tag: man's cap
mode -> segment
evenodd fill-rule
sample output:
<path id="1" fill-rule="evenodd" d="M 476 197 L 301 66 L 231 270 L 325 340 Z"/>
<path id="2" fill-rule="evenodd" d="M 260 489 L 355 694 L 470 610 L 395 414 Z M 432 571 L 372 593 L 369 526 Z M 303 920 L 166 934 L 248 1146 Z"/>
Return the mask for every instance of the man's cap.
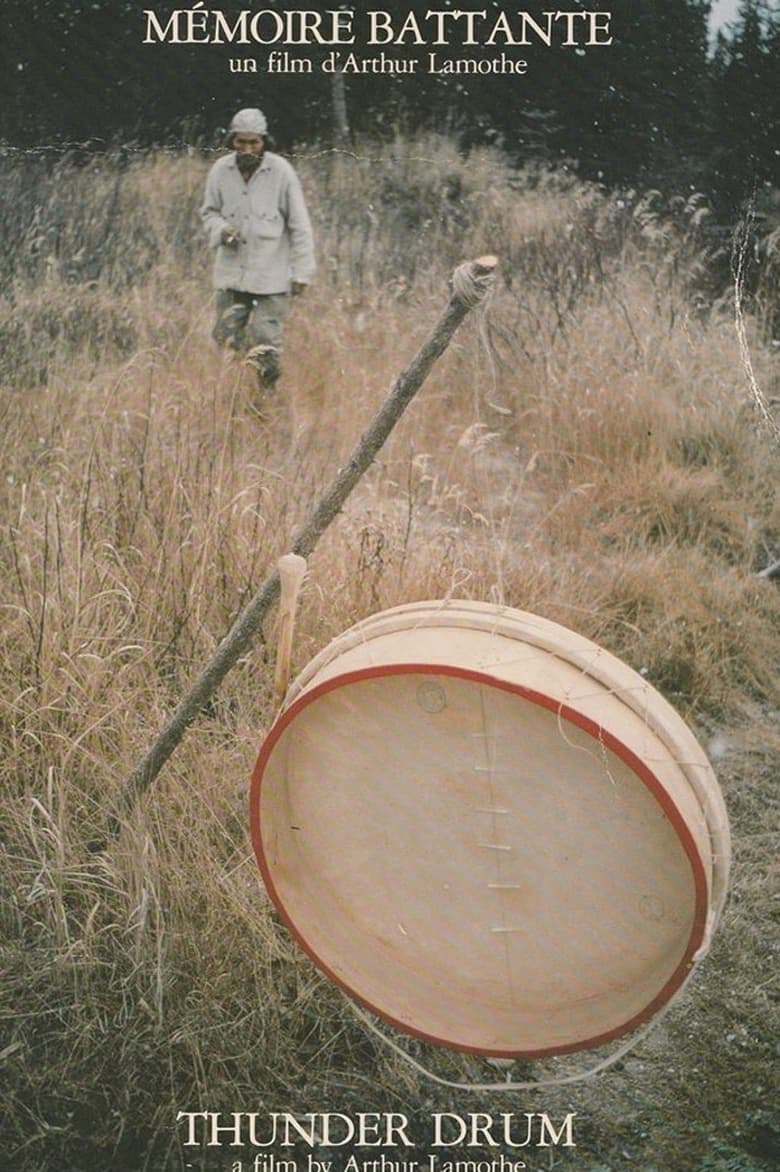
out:
<path id="1" fill-rule="evenodd" d="M 265 136 L 268 132 L 267 119 L 261 110 L 256 108 L 246 108 L 237 112 L 230 123 L 229 132 L 231 136 L 240 132 Z"/>

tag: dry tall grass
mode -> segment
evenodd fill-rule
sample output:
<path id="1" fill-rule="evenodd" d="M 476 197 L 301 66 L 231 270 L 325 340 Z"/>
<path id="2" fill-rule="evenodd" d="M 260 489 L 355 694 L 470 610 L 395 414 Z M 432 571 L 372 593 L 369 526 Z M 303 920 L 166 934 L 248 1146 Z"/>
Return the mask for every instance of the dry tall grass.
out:
<path id="1" fill-rule="evenodd" d="M 107 805 L 167 714 L 279 554 L 441 307 L 451 266 L 465 256 L 497 252 L 503 277 L 489 310 L 467 323 L 311 562 L 295 646 L 299 666 L 337 632 L 379 607 L 444 594 L 495 599 L 552 617 L 611 647 L 660 687 L 695 724 L 720 760 L 738 835 L 735 896 L 715 954 L 697 985 L 636 1060 L 608 1081 L 544 1096 L 543 1108 L 579 1110 L 578 1168 L 720 1168 L 735 1148 L 745 1170 L 763 1167 L 776 1124 L 760 1113 L 770 1049 L 765 1027 L 768 939 L 754 921 L 766 911 L 771 800 L 780 628 L 777 583 L 754 575 L 778 554 L 777 450 L 748 393 L 728 298 L 704 307 L 698 293 L 707 264 L 706 216 L 696 199 L 665 208 L 656 196 L 611 196 L 560 175 L 512 172 L 497 153 L 460 157 L 444 139 L 364 146 L 354 155 L 311 151 L 297 160 L 316 225 L 321 274 L 291 318 L 280 418 L 264 427 L 250 411 L 247 376 L 211 349 L 207 259 L 195 213 L 206 162 L 186 156 L 50 164 L 32 157 L 5 166 L 5 287 L 0 303 L 4 632 L 2 675 L 3 990 L 5 998 L 3 1147 L 16 1169 L 158 1169 L 184 1166 L 174 1122 L 177 1110 L 463 1109 L 518 1109 L 432 1089 L 364 1032 L 335 992 L 298 955 L 268 908 L 248 845 L 244 794 L 257 746 L 272 717 L 269 669 L 275 632 L 236 668 L 115 847 L 93 856 L 87 844 L 103 831 Z M 776 394 L 777 358 L 752 328 L 752 358 L 766 395 Z M 409 1044 L 438 1068 L 484 1078 L 474 1063 Z M 552 1167 L 545 1152 L 527 1155 L 529 1168 Z"/>

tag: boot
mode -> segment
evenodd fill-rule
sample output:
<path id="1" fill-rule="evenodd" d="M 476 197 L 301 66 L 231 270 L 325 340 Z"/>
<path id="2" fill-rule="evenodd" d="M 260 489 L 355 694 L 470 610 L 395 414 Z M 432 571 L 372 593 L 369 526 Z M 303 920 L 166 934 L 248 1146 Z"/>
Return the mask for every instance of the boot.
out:
<path id="1" fill-rule="evenodd" d="M 244 363 L 255 370 L 257 378 L 258 390 L 263 391 L 268 391 L 273 389 L 280 376 L 280 357 L 278 348 L 268 344 L 262 344 L 253 347 L 245 354 Z"/>

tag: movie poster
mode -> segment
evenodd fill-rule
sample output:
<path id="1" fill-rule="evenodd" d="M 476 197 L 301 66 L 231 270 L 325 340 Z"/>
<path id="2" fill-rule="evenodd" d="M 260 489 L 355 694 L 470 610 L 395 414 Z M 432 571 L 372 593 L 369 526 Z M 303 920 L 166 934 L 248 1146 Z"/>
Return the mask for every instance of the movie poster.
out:
<path id="1" fill-rule="evenodd" d="M 5 0 L 2 32 L 0 365 L 3 539 L 3 1153 L 17 1172 L 550 1172 L 765 1172 L 778 1160 L 776 962 L 779 940 L 771 919 L 778 809 L 778 243 L 777 76 L 780 12 L 769 0 L 628 0 L 600 5 L 421 4 L 164 3 Z"/>

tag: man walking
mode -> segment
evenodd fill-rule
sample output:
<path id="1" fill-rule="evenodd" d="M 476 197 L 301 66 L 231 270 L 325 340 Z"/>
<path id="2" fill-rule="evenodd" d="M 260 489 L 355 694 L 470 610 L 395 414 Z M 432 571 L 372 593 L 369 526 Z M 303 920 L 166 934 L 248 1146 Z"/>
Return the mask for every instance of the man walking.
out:
<path id="1" fill-rule="evenodd" d="M 232 152 L 216 161 L 208 176 L 201 216 L 207 231 L 210 248 L 215 249 L 214 284 L 216 292 L 216 319 L 213 335 L 219 344 L 246 354 L 246 361 L 256 369 L 260 389 L 271 389 L 279 377 L 284 319 L 289 309 L 289 296 L 302 293 L 315 271 L 312 230 L 300 184 L 292 165 L 266 148 L 267 120 L 259 109 L 242 109 L 234 116 L 229 129 Z"/>

